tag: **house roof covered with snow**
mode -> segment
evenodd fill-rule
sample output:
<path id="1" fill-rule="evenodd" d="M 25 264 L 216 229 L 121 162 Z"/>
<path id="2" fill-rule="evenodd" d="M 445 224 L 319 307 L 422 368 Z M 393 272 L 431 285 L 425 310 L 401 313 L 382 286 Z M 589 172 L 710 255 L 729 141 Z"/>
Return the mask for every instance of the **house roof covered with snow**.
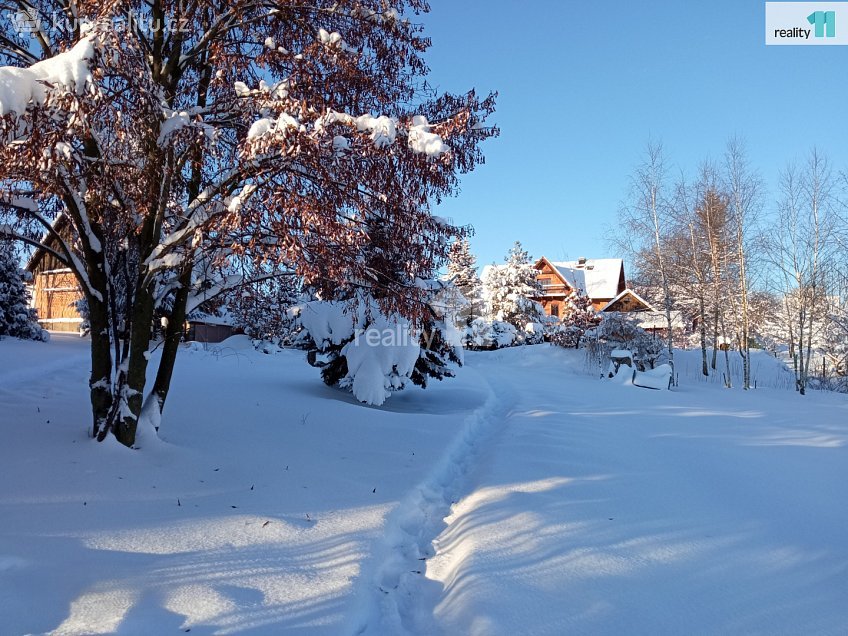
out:
<path id="1" fill-rule="evenodd" d="M 600 311 L 605 312 L 610 310 L 614 311 L 617 309 L 613 309 L 620 300 L 628 299 L 632 302 L 635 301 L 636 309 L 631 308 L 629 311 L 656 311 L 655 307 L 632 289 L 626 288 L 606 304 Z"/>
<path id="2" fill-rule="evenodd" d="M 593 259 L 586 259 L 582 258 L 575 261 L 564 261 L 558 262 L 548 261 L 572 288 L 583 290 L 592 299 L 611 299 L 617 296 L 619 292 L 619 284 L 623 277 L 623 260 L 619 258 Z"/>

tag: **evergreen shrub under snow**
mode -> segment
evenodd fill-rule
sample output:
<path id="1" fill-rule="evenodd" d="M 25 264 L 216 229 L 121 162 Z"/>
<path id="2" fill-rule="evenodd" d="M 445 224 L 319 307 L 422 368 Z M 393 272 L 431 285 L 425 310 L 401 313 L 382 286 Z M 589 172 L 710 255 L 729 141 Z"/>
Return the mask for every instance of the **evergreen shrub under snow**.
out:
<path id="1" fill-rule="evenodd" d="M 30 340 L 45 341 L 49 340 L 49 334 L 38 324 L 36 310 L 30 307 L 30 295 L 23 278 L 21 270 L 13 251 L 0 247 L 0 338 L 7 336 Z"/>
<path id="2" fill-rule="evenodd" d="M 314 342 L 308 353 L 309 364 L 321 368 L 322 378 L 326 384 L 351 391 L 359 402 L 377 406 L 383 404 L 392 392 L 401 390 L 410 384 L 426 387 L 428 380 L 454 376 L 452 365 L 462 365 L 462 341 L 454 326 L 454 318 L 447 308 L 434 299 L 430 306 L 432 316 L 418 328 L 398 314 L 385 315 L 372 297 L 362 297 L 352 301 L 315 301 L 304 303 L 299 320 Z"/>

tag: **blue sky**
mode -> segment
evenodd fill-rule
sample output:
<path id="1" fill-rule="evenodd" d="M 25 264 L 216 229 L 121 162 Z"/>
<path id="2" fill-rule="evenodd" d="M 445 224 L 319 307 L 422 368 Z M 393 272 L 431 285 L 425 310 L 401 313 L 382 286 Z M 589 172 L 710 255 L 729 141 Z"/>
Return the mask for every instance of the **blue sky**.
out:
<path id="1" fill-rule="evenodd" d="M 471 243 L 481 266 L 501 259 L 514 240 L 521 240 L 534 256 L 564 258 L 615 256 L 605 239 L 605 228 L 614 225 L 621 201 L 626 197 L 629 177 L 650 138 L 661 140 L 675 169 L 693 173 L 702 159 L 720 157 L 727 139 L 734 134 L 745 138 L 751 159 L 773 192 L 779 170 L 789 161 L 802 159 L 813 145 L 828 155 L 837 168 L 848 168 L 848 90 L 845 79 L 848 62 L 848 46 L 764 46 L 764 2 L 748 0 L 605 2 L 478 0 L 431 0 L 432 12 L 422 19 L 434 44 L 428 54 L 432 83 L 441 90 L 460 91 L 475 87 L 479 92 L 500 91 L 495 121 L 502 130 L 501 137 L 485 144 L 487 163 L 463 178 L 461 195 L 442 204 L 437 213 L 477 229 Z"/>

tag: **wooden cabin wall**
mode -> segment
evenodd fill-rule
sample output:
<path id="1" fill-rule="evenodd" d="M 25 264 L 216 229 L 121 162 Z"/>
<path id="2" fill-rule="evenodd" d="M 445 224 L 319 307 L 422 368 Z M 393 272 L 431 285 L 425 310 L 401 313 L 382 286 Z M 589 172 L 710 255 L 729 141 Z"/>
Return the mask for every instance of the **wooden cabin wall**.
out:
<path id="1" fill-rule="evenodd" d="M 42 271 L 34 271 L 34 305 L 38 313 L 39 321 L 45 329 L 56 331 L 77 331 L 82 320 L 74 304 L 83 297 L 82 293 L 73 274 L 68 269 L 58 269 Z"/>

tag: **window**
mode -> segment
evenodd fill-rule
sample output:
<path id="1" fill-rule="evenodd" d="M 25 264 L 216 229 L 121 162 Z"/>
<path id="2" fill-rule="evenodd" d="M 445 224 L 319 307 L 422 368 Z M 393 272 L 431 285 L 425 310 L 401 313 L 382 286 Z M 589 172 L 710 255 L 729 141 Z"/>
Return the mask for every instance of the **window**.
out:
<path id="1" fill-rule="evenodd" d="M 559 316 L 559 307 L 558 303 L 551 303 L 550 306 L 550 315 L 558 318 Z"/>

